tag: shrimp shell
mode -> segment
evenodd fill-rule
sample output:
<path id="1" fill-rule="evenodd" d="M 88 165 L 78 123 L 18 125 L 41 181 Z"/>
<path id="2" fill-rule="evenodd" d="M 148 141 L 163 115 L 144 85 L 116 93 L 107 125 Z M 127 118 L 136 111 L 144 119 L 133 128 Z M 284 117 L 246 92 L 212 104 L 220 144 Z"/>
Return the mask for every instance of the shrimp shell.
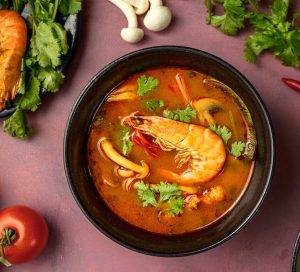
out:
<path id="1" fill-rule="evenodd" d="M 221 172 L 226 159 L 226 152 L 224 144 L 221 138 L 209 129 L 200 125 L 188 124 L 156 116 L 140 116 L 137 112 L 123 118 L 123 123 L 133 127 L 154 138 L 155 142 L 159 145 L 162 150 L 167 151 L 175 150 L 179 153 L 175 156 L 175 161 L 180 168 L 187 163 L 187 169 L 182 174 L 177 174 L 171 171 L 164 169 L 160 169 L 159 173 L 169 181 L 175 182 L 181 185 L 188 186 L 201 183 L 208 182 Z"/>
<path id="2" fill-rule="evenodd" d="M 6 101 L 13 100 L 17 93 L 18 83 L 20 78 L 21 66 L 22 58 L 24 54 L 26 49 L 27 37 L 27 31 L 26 24 L 20 15 L 16 12 L 8 10 L 0 10 L 0 78 L 0 111 L 4 109 Z"/>

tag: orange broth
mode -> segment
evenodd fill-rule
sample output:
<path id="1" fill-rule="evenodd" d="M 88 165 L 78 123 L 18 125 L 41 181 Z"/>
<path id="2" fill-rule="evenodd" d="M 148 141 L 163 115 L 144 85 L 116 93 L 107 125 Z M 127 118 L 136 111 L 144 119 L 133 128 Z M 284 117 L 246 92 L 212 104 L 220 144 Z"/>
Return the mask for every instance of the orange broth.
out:
<path id="1" fill-rule="evenodd" d="M 235 102 L 230 95 L 219 88 L 202 83 L 207 75 L 184 68 L 156 68 L 132 75 L 118 86 L 113 92 L 128 84 L 138 88 L 137 80 L 141 75 L 152 76 L 159 80 L 159 85 L 155 90 L 131 100 L 126 100 L 115 102 L 105 102 L 98 110 L 90 129 L 88 145 L 88 159 L 90 172 L 96 188 L 100 196 L 111 210 L 121 218 L 134 226 L 150 232 L 171 235 L 189 232 L 205 227 L 218 219 L 232 208 L 244 191 L 250 178 L 254 162 L 241 158 L 237 159 L 228 154 L 222 172 L 210 181 L 199 185 L 199 192 L 203 192 L 215 185 L 222 185 L 226 193 L 225 200 L 211 204 L 200 203 L 196 210 L 185 207 L 182 214 L 172 217 L 165 216 L 162 218 L 158 217 L 159 211 L 156 207 L 148 206 L 143 208 L 142 201 L 138 198 L 137 190 L 132 187 L 130 191 L 124 191 L 121 185 L 122 179 L 114 174 L 115 163 L 101 156 L 97 148 L 97 143 L 100 137 L 107 137 L 121 155 L 121 145 L 120 132 L 122 128 L 120 121 L 123 117 L 137 111 L 148 116 L 161 116 L 165 109 L 173 110 L 187 107 L 180 91 L 172 86 L 176 86 L 175 76 L 179 73 L 184 76 L 192 99 L 205 98 L 213 98 L 221 102 L 222 110 L 213 114 L 216 124 L 225 125 L 232 133 L 232 137 L 229 141 L 229 146 L 235 141 L 246 141 L 247 128 L 241 112 Z M 152 182 L 157 183 L 163 179 L 155 169 L 164 168 L 181 174 L 186 166 L 178 169 L 174 159 L 177 153 L 176 151 L 165 152 L 161 150 L 158 158 L 153 158 L 140 146 L 134 144 L 127 158 L 138 163 L 142 160 L 146 161 L 150 168 L 150 174 L 143 180 L 146 184 Z M 163 99 L 165 106 L 154 112 L 147 109 L 143 106 L 143 99 Z M 114 188 L 104 183 L 104 179 L 110 180 L 119 185 Z M 195 117 L 192 124 L 200 124 Z"/>

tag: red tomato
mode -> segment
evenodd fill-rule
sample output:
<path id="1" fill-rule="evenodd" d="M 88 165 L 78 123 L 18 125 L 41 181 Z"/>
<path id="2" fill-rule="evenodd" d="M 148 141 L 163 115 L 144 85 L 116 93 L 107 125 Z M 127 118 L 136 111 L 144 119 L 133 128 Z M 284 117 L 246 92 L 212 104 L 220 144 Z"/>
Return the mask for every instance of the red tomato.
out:
<path id="1" fill-rule="evenodd" d="M 27 261 L 39 255 L 44 248 L 48 240 L 48 227 L 43 217 L 40 216 L 37 212 L 30 208 L 25 206 L 13 206 L 0 211 L 0 232 L 8 228 L 12 229 L 17 233 L 16 238 L 10 246 L 5 247 L 5 256 L 11 264 L 19 264 Z M 2 236 L 2 232 L 0 235 Z"/>

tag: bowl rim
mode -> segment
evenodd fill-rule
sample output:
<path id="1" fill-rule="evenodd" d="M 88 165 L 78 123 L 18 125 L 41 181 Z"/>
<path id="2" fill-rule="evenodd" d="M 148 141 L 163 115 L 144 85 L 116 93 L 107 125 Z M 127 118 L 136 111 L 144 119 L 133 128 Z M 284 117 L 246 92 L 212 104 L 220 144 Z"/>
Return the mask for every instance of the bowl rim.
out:
<path id="1" fill-rule="evenodd" d="M 74 103 L 68 117 L 64 134 L 63 147 L 63 152 L 64 168 L 70 190 L 78 206 L 89 221 L 104 235 L 120 245 L 136 252 L 159 257 L 179 257 L 188 256 L 203 252 L 213 248 L 232 238 L 236 234 L 251 220 L 258 210 L 266 196 L 272 179 L 275 162 L 275 143 L 274 132 L 270 116 L 264 103 L 256 90 L 245 76 L 230 64 L 222 59 L 212 54 L 199 49 L 183 46 L 163 45 L 165 46 L 156 46 L 144 48 L 128 53 L 112 61 L 97 72 L 89 81 L 85 86 Z M 251 211 L 237 227 L 230 231 L 230 233 L 221 239 L 203 248 L 179 252 L 171 252 L 169 253 L 143 249 L 137 246 L 134 246 L 115 237 L 108 231 L 100 227 L 88 210 L 86 210 L 73 184 L 70 171 L 67 153 L 68 149 L 68 138 L 72 123 L 73 123 L 75 114 L 82 100 L 97 80 L 109 70 L 117 66 L 121 63 L 131 58 L 147 53 L 159 52 L 162 51 L 177 52 L 201 55 L 210 59 L 213 61 L 218 63 L 241 79 L 253 96 L 261 110 L 263 117 L 266 122 L 266 128 L 269 133 L 270 155 L 270 167 L 267 174 L 265 185 L 256 204 L 252 207 Z"/>
<path id="2" fill-rule="evenodd" d="M 297 272 L 297 266 L 298 254 L 300 251 L 300 230 L 299 233 L 298 233 L 296 241 L 294 245 L 292 259 L 292 267 L 291 271 L 293 272 Z"/>

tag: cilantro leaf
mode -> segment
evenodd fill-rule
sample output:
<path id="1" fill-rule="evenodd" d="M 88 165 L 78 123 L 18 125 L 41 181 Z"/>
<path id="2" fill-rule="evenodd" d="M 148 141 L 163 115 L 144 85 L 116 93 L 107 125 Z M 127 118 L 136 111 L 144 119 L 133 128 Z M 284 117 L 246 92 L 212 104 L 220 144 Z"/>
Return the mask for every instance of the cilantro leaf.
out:
<path id="1" fill-rule="evenodd" d="M 237 141 L 232 144 L 231 146 L 231 150 L 229 150 L 228 146 L 228 142 L 231 138 L 232 137 L 232 133 L 230 131 L 226 126 L 214 125 L 210 125 L 210 127 L 209 128 L 219 136 L 223 141 L 225 145 L 225 147 L 230 154 L 237 158 L 237 157 L 241 156 L 242 153 L 245 147 L 245 143 L 241 141 Z"/>
<path id="2" fill-rule="evenodd" d="M 212 0 L 204 0 L 204 4 L 206 8 L 208 15 L 207 19 L 207 23 L 209 24 L 211 23 L 211 19 L 213 10 L 213 4 Z"/>
<path id="3" fill-rule="evenodd" d="M 164 110 L 163 112 L 163 116 L 166 118 L 173 119 L 171 120 L 179 121 L 187 123 L 191 123 L 192 120 L 197 117 L 197 113 L 189 104 L 185 109 L 169 110 Z"/>
<path id="4" fill-rule="evenodd" d="M 272 5 L 271 7 L 272 15 L 272 19 L 277 22 L 281 22 L 285 20 L 287 16 L 289 3 L 289 0 L 274 0 Z"/>
<path id="5" fill-rule="evenodd" d="M 160 182 L 160 184 L 152 185 L 145 184 L 143 181 L 138 181 L 140 182 L 135 183 L 136 189 L 137 189 L 139 198 L 143 201 L 143 207 L 150 205 L 156 207 L 165 203 L 167 204 L 167 208 L 165 210 L 170 217 L 183 213 L 184 205 L 184 200 L 181 196 L 181 190 L 177 184 L 173 184 L 166 182 Z"/>
<path id="6" fill-rule="evenodd" d="M 68 50 L 68 46 L 67 41 L 66 32 L 60 24 L 51 22 L 41 22 L 35 29 L 35 35 L 32 37 L 30 46 L 31 52 L 32 57 L 37 60 L 38 64 L 42 67 L 50 66 L 54 68 L 61 64 L 60 56 L 66 54 Z"/>
<path id="7" fill-rule="evenodd" d="M 49 66 L 56 67 L 61 64 L 60 56 L 61 54 L 60 50 L 60 46 L 52 31 L 52 27 L 49 24 L 41 22 L 36 29 L 36 34 L 32 37 L 31 42 L 31 48 L 32 56 L 37 59 L 38 62 L 41 67 L 45 67 Z"/>
<path id="8" fill-rule="evenodd" d="M 57 71 L 52 68 L 47 68 L 40 70 L 38 73 L 38 78 L 41 83 L 43 88 L 47 89 L 49 92 L 53 92 L 53 93 L 58 91 L 61 84 L 63 83 L 64 79 L 64 75 L 61 73 Z"/>
<path id="9" fill-rule="evenodd" d="M 158 110 L 159 108 L 164 107 L 165 104 L 163 100 L 152 99 L 148 99 L 143 101 L 143 106 L 149 110 L 154 112 Z"/>
<path id="10" fill-rule="evenodd" d="M 26 90 L 25 94 L 15 99 L 14 104 L 20 108 L 20 109 L 25 110 L 36 111 L 36 110 L 41 103 L 39 92 L 40 90 L 40 83 L 38 79 L 36 77 L 32 76 L 26 89 Z"/>
<path id="11" fill-rule="evenodd" d="M 274 56 L 281 60 L 284 65 L 296 67 L 296 68 L 300 66 L 299 58 L 300 56 L 300 47 L 299 43 L 300 39 L 300 31 L 295 27 L 294 22 L 290 22 L 286 21 L 288 9 L 288 0 L 274 0 L 271 9 L 272 15 L 267 16 L 259 12 L 252 14 L 249 18 L 250 22 L 254 29 L 254 32 L 246 40 L 244 52 L 244 58 L 250 62 L 255 62 L 260 53 L 266 50 L 273 52 Z"/>
<path id="12" fill-rule="evenodd" d="M 224 14 L 222 15 L 215 15 L 211 16 L 210 21 L 210 23 L 214 26 L 218 28 L 223 32 L 228 35 L 235 35 L 239 29 L 245 28 L 244 27 L 244 23 L 245 17 L 247 13 L 242 0 L 224 0 L 223 5 L 224 10 Z"/>
<path id="13" fill-rule="evenodd" d="M 65 16 L 72 14 L 74 14 L 78 13 L 81 9 L 81 0 L 61 0 L 59 7 L 59 11 Z"/>
<path id="14" fill-rule="evenodd" d="M 167 212 L 170 217 L 173 217 L 179 214 L 181 214 L 183 213 L 184 203 L 184 199 L 181 197 L 175 198 L 173 197 L 169 199 L 168 203 L 170 208 Z"/>
<path id="15" fill-rule="evenodd" d="M 122 153 L 127 157 L 131 150 L 133 145 L 130 139 L 130 129 L 128 127 L 124 127 L 121 131 L 122 150 Z"/>
<path id="16" fill-rule="evenodd" d="M 232 134 L 226 126 L 214 125 L 210 125 L 210 127 L 209 128 L 214 132 L 221 138 L 222 138 L 223 141 L 226 146 L 227 144 L 229 139 L 231 138 Z"/>
<path id="17" fill-rule="evenodd" d="M 31 128 L 28 127 L 26 119 L 23 112 L 20 108 L 17 108 L 15 112 L 7 119 L 3 122 L 3 130 L 13 137 L 16 137 L 20 139 L 26 139 L 31 132 Z"/>
<path id="18" fill-rule="evenodd" d="M 66 31 L 62 26 L 61 24 L 53 22 L 52 24 L 51 22 L 52 31 L 54 35 L 54 36 L 58 42 L 59 46 L 60 46 L 61 54 L 64 55 L 68 52 L 69 48 L 67 41 L 67 35 Z"/>
<path id="19" fill-rule="evenodd" d="M 171 198 L 172 197 L 176 197 L 181 195 L 181 193 L 180 189 L 178 185 L 174 183 L 172 184 L 165 182 L 160 182 L 160 184 L 155 185 L 153 188 L 153 190 L 157 193 L 159 193 L 159 201 L 162 202 L 167 200 Z"/>
<path id="20" fill-rule="evenodd" d="M 154 77 L 150 76 L 148 77 L 144 75 L 143 75 L 139 77 L 137 81 L 138 85 L 138 89 L 137 92 L 138 96 L 143 96 L 149 92 L 154 90 L 159 84 L 159 80 Z"/>
<path id="21" fill-rule="evenodd" d="M 25 64 L 24 59 L 22 59 L 21 68 L 21 72 L 20 79 L 18 85 L 18 94 L 22 94 L 21 95 L 25 93 L 26 87 L 26 68 Z"/>
<path id="22" fill-rule="evenodd" d="M 240 157 L 245 147 L 245 143 L 240 141 L 237 141 L 233 143 L 231 147 L 231 151 L 230 152 L 235 158 Z"/>
<path id="23" fill-rule="evenodd" d="M 158 204 L 153 191 L 150 186 L 151 185 L 146 184 L 142 181 L 140 181 L 136 183 L 135 184 L 138 194 L 139 198 L 143 201 L 143 207 L 145 207 L 149 205 L 156 206 Z"/>

